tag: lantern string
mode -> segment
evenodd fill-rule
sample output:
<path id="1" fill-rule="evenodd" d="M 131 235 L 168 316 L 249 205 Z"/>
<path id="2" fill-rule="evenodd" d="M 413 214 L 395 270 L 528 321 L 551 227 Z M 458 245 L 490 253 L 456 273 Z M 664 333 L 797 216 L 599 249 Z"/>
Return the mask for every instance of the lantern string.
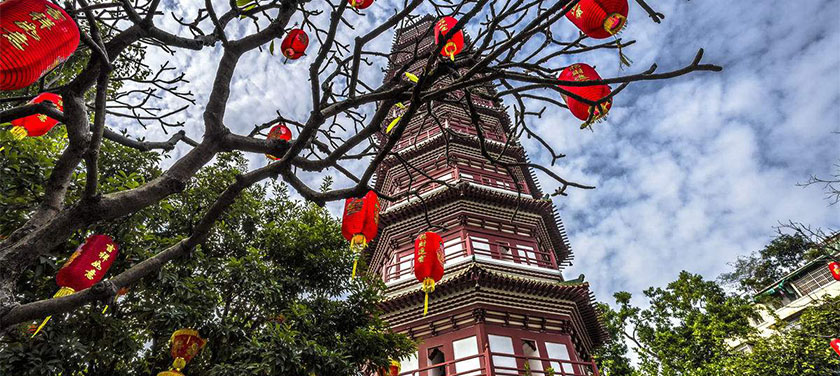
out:
<path id="1" fill-rule="evenodd" d="M 73 294 L 76 291 L 72 288 L 68 287 L 62 287 L 54 294 L 53 298 L 57 298 L 62 297 Z M 47 316 L 33 334 L 31 338 L 34 338 L 50 320 L 52 316 Z"/>

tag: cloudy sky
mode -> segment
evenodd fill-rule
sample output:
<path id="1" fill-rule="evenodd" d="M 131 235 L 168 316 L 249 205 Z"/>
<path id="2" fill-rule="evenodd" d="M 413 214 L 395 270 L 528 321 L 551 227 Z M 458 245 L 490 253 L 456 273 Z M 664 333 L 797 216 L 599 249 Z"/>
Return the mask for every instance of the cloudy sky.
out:
<path id="1" fill-rule="evenodd" d="M 633 84 L 615 100 L 609 119 L 592 132 L 578 130 L 579 122 L 563 109 L 548 109 L 544 117 L 531 123 L 559 151 L 569 155 L 553 168 L 563 176 L 599 187 L 591 191 L 572 191 L 568 197 L 556 198 L 576 255 L 575 264 L 565 272 L 571 279 L 584 272 L 600 299 L 608 300 L 615 291 L 626 290 L 638 295 L 648 286 L 665 284 L 685 269 L 715 279 L 735 257 L 760 248 L 774 236 L 774 227 L 781 221 L 795 220 L 821 227 L 840 228 L 840 206 L 830 207 L 819 187 L 803 188 L 796 186 L 813 174 L 827 176 L 840 155 L 840 105 L 840 33 L 836 26 L 840 1 L 798 1 L 656 0 L 656 9 L 667 16 L 662 24 L 655 24 L 631 1 L 630 24 L 620 37 L 638 42 L 626 51 L 636 64 L 622 73 L 614 52 L 598 52 L 574 58 L 595 65 L 603 77 L 639 72 L 655 62 L 663 72 L 688 64 L 700 47 L 706 50 L 704 61 L 725 66 L 722 73 L 699 73 L 673 80 Z M 306 73 L 311 56 L 285 65 L 280 57 L 254 51 L 245 56 L 237 70 L 225 123 L 236 133 L 247 133 L 253 126 L 272 119 L 276 111 L 299 121 L 309 112 Z M 217 47 L 197 53 L 151 54 L 153 65 L 171 60 L 185 72 L 199 103 L 206 99 L 221 49 Z M 361 16 L 353 16 L 356 31 L 342 34 L 345 41 L 385 20 L 398 2 L 379 0 Z M 200 106 L 183 115 L 189 134 L 201 137 Z M 534 162 L 548 164 L 547 155 L 533 140 L 522 140 Z M 190 6 L 204 1 L 191 0 L 168 4 L 177 15 L 189 15 Z M 388 51 L 393 33 L 374 40 L 373 49 Z M 566 20 L 555 29 L 570 39 L 578 33 Z M 381 82 L 381 73 L 372 68 L 365 74 L 372 83 Z M 235 36 L 249 30 L 246 26 L 232 25 L 227 31 Z M 145 134 L 150 140 L 163 137 L 159 130 L 151 127 Z M 170 31 L 180 30 L 169 16 L 161 24 Z M 263 156 L 254 155 L 251 168 L 267 164 Z M 544 189 L 553 190 L 553 182 L 541 175 Z M 558 66 L 568 65 L 572 60 L 558 60 Z M 478 30 L 476 25 L 468 25 L 467 32 Z M 226 1 L 219 1 L 218 9 L 225 9 Z M 348 167 L 361 172 L 362 165 Z"/>

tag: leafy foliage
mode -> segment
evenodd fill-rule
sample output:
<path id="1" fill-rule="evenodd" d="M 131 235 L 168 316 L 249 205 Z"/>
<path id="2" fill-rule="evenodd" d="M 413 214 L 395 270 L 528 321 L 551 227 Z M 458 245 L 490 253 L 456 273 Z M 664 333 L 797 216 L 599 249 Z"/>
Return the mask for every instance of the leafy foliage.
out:
<path id="1" fill-rule="evenodd" d="M 365 367 L 387 364 L 389 358 L 396 358 L 413 350 L 413 343 L 403 336 L 390 333 L 376 306 L 385 286 L 376 278 L 359 278 L 349 282 L 349 267 L 353 263 L 336 221 L 325 209 L 291 199 L 284 185 L 254 185 L 242 193 L 218 223 L 205 242 L 188 257 L 173 262 L 135 286 L 103 315 L 103 303 L 63 315 L 56 315 L 40 335 L 30 339 L 26 325 L 0 345 L 0 375 L 118 375 L 153 374 L 169 367 L 168 339 L 172 331 L 184 327 L 197 328 L 210 344 L 187 368 L 190 375 L 301 375 L 313 372 L 318 375 L 356 375 Z M 119 258 L 111 268 L 112 275 L 150 257 L 189 234 L 198 217 L 247 165 L 243 157 L 236 154 L 221 154 L 215 164 L 202 170 L 184 191 L 132 215 L 97 227 L 94 231 L 110 234 L 121 246 Z M 61 137 L 40 140 L 33 148 L 15 147 L 1 163 L 3 168 L 24 170 L 28 173 L 3 174 L 0 183 L 4 189 L 20 184 L 32 188 L 16 190 L 2 199 L 23 203 L 34 202 L 44 183 L 43 173 L 52 161 L 47 156 L 60 150 Z M 102 191 L 117 191 L 159 176 L 157 153 L 142 153 L 106 142 L 103 147 L 100 163 L 105 174 Z M 49 257 L 44 257 L 18 282 L 19 300 L 32 301 L 53 295 L 57 288 L 53 278 L 62 262 L 87 234 L 79 234 Z M 13 208 L 0 214 L 0 229 L 12 229 L 22 221 L 29 208 L 16 209 L 4 202 L 3 207 Z M 78 192 L 85 176 L 79 171 L 69 191 Z"/>
<path id="2" fill-rule="evenodd" d="M 825 298 L 814 305 L 803 310 L 800 317 L 793 322 L 779 321 L 773 327 L 779 330 L 764 338 L 750 324 L 749 320 L 757 318 L 756 306 L 750 299 L 728 293 L 714 281 L 707 281 L 698 275 L 682 272 L 677 280 L 668 284 L 666 288 L 650 288 L 644 292 L 651 305 L 645 309 L 632 305 L 630 293 L 623 292 L 616 293 L 617 310 L 602 304 L 603 319 L 613 341 L 600 348 L 596 358 L 605 375 L 664 376 L 698 376 L 727 375 L 750 376 L 826 376 L 840 374 L 840 359 L 829 346 L 830 338 L 840 336 L 840 297 Z M 627 359 L 628 344 L 638 353 L 639 361 L 635 366 Z"/>
<path id="3" fill-rule="evenodd" d="M 615 293 L 618 311 L 606 310 L 606 322 L 611 332 L 621 334 L 635 343 L 639 350 L 640 362 L 637 372 L 641 375 L 720 375 L 720 361 L 733 356 L 736 352 L 727 346 L 726 340 L 753 333 L 748 320 L 756 314 L 749 300 L 728 294 L 713 281 L 705 281 L 702 276 L 682 271 L 677 280 L 668 284 L 666 288 L 650 288 L 644 292 L 650 303 L 650 308 L 642 309 L 631 305 L 631 294 L 624 292 Z M 606 346 L 606 350 L 611 352 L 601 354 L 603 366 L 610 372 L 627 372 L 627 364 L 620 353 L 621 348 Z"/>
<path id="4" fill-rule="evenodd" d="M 765 287 L 781 278 L 810 261 L 822 255 L 820 248 L 815 246 L 809 239 L 800 234 L 781 234 L 761 250 L 746 257 L 738 257 L 737 261 L 732 265 L 732 272 L 722 274 L 720 278 L 724 284 L 731 285 L 743 293 L 750 294 L 756 293 Z"/>

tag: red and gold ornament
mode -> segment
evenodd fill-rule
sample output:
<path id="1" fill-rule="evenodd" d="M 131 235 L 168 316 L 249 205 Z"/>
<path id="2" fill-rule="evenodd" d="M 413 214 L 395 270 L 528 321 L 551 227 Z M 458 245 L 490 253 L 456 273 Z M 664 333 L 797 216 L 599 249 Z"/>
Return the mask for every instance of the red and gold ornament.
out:
<path id="1" fill-rule="evenodd" d="M 62 8 L 45 0 L 7 0 L 0 2 L 0 60 L 0 90 L 16 90 L 30 85 L 56 66 L 65 61 L 75 52 L 80 40 L 80 32 L 75 22 Z"/>
<path id="2" fill-rule="evenodd" d="M 832 275 L 835 280 L 840 281 L 840 263 L 836 262 L 830 262 L 828 265 L 830 271 Z"/>
<path id="3" fill-rule="evenodd" d="M 840 338 L 836 338 L 831 340 L 830 345 L 835 352 L 840 356 Z"/>
<path id="4" fill-rule="evenodd" d="M 282 41 L 281 46 L 282 52 L 285 57 L 292 60 L 298 59 L 304 55 L 305 50 L 309 44 L 309 40 L 308 36 L 304 30 L 297 28 L 291 30 Z"/>
<path id="5" fill-rule="evenodd" d="M 278 124 L 271 128 L 267 136 L 267 140 L 281 140 L 290 141 L 292 137 L 290 129 L 283 124 Z M 278 160 L 279 158 L 269 154 L 266 154 L 267 157 L 272 160 Z"/>
<path id="6" fill-rule="evenodd" d="M 596 106 L 591 106 L 576 99 L 564 94 L 563 97 L 571 113 L 576 117 L 584 122 L 581 126 L 581 130 L 606 116 L 611 107 L 612 99 L 608 100 Z M 573 82 L 596 81 L 602 79 L 592 66 L 582 63 L 578 63 L 569 66 L 564 69 L 558 78 L 560 81 Z M 567 86 L 560 83 L 559 87 L 564 90 L 585 99 L 595 102 L 607 97 L 611 92 L 610 88 L 607 84 L 584 86 Z"/>
<path id="7" fill-rule="evenodd" d="M 10 121 L 13 127 L 11 131 L 15 138 L 20 139 L 27 137 L 39 137 L 49 132 L 59 121 L 42 114 L 35 114 Z M 61 96 L 53 93 L 42 93 L 31 100 L 27 104 L 37 104 L 46 101 L 51 102 L 56 106 L 59 111 L 63 111 L 63 102 Z"/>
<path id="8" fill-rule="evenodd" d="M 390 364 L 387 368 L 383 368 L 378 372 L 379 376 L 398 376 L 400 373 L 401 367 L 401 363 L 395 360 L 390 360 Z"/>
<path id="9" fill-rule="evenodd" d="M 450 58 L 453 62 L 456 55 L 462 51 L 464 46 L 464 37 L 463 30 L 459 30 L 449 39 L 445 43 L 440 53 L 444 56 Z M 446 16 L 437 21 L 434 27 L 435 43 L 438 45 L 442 43 L 442 38 L 459 22 L 454 17 Z"/>
<path id="10" fill-rule="evenodd" d="M 422 282 L 422 290 L 425 294 L 424 307 L 424 317 L 428 312 L 428 301 L 429 293 L 434 292 L 435 288 L 435 283 L 441 279 L 444 273 L 445 257 L 443 243 L 441 236 L 434 232 L 426 232 L 418 236 L 415 241 L 414 264 L 414 273 L 418 281 Z"/>
<path id="11" fill-rule="evenodd" d="M 566 14 L 567 18 L 575 25 L 586 35 L 592 38 L 599 39 L 607 38 L 616 34 L 622 30 L 626 24 L 629 9 L 627 0 L 581 0 Z"/>
<path id="12" fill-rule="evenodd" d="M 88 288 L 102 280 L 118 254 L 118 245 L 107 235 L 91 235 L 86 240 L 70 257 L 58 272 L 56 276 L 56 282 L 60 288 L 53 298 L 66 296 Z M 52 316 L 48 316 L 36 330 L 33 337 L 47 324 Z"/>
<path id="13" fill-rule="evenodd" d="M 374 2 L 374 0 L 348 0 L 349 4 L 356 9 L 361 10 L 365 9 L 372 5 Z"/>
<path id="14" fill-rule="evenodd" d="M 179 329 L 172 334 L 170 341 L 170 353 L 174 361 L 170 370 L 158 373 L 158 376 L 184 376 L 180 371 L 195 357 L 206 344 L 206 340 L 200 337 L 198 331 L 191 329 Z"/>
<path id="15" fill-rule="evenodd" d="M 380 203 L 378 197 L 374 191 L 370 191 L 362 198 L 348 198 L 345 202 L 344 212 L 342 218 L 342 235 L 350 244 L 350 249 L 356 256 L 351 277 L 355 278 L 358 258 L 363 249 L 367 247 L 368 242 L 372 241 L 377 236 L 380 207 Z"/>

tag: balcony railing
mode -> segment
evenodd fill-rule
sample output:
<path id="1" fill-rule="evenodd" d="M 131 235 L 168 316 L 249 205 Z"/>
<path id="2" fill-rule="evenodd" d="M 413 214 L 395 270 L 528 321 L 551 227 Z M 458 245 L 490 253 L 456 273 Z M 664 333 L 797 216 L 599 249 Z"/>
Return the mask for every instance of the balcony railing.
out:
<path id="1" fill-rule="evenodd" d="M 485 351 L 481 354 L 474 355 L 440 363 L 415 370 L 400 373 L 400 376 L 551 376 L 600 376 L 595 362 L 581 362 L 551 358 L 535 357 Z M 515 367 L 494 364 L 494 358 L 500 363 L 516 363 Z"/>

